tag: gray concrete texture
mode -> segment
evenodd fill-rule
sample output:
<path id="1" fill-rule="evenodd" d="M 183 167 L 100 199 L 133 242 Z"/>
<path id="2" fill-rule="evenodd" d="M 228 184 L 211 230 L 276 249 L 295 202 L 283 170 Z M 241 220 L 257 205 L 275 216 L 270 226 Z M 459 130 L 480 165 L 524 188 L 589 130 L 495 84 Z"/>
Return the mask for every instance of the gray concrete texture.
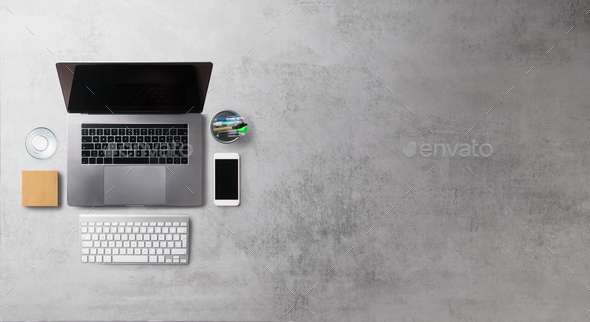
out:
<path id="1" fill-rule="evenodd" d="M 586 1 L 242 1 L 9 1 L 0 3 L 2 222 L 0 304 L 0 319 L 106 319 L 387 321 L 470 320 L 584 320 L 590 307 L 590 196 L 589 122 L 590 118 L 590 4 Z M 204 118 L 229 107 L 245 115 L 252 131 L 234 145 L 221 145 L 206 136 L 205 207 L 183 209 L 141 208 L 72 208 L 65 205 L 66 147 L 66 114 L 54 66 L 56 61 L 212 61 L 215 65 Z M 80 265 L 76 215 L 87 213 L 189 213 L 192 221 L 191 265 L 178 267 L 155 267 Z M 235 208 L 214 207 L 212 199 L 212 155 L 224 151 L 242 154 L 242 206 Z M 36 169 L 60 170 L 61 207 L 37 209 L 20 207 L 20 171 Z M 22 144 L 27 133 L 36 126 L 47 126 L 55 132 L 60 143 L 54 157 L 40 162 L 28 156 Z M 462 146 L 487 143 L 494 147 L 491 156 L 458 156 Z M 428 156 L 428 144 L 438 149 L 436 156 Z M 453 158 L 438 143 L 457 151 Z"/>

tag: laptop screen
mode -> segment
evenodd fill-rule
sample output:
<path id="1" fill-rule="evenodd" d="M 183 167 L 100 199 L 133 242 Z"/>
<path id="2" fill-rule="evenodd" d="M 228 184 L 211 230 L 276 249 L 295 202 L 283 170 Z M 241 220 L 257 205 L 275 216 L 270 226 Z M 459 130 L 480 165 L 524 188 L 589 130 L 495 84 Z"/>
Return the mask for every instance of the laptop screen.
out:
<path id="1" fill-rule="evenodd" d="M 205 89 L 199 88 L 197 67 L 193 64 L 147 64 L 102 63 L 98 64 L 78 64 L 67 68 L 72 72 L 71 92 L 66 100 L 68 112 L 73 113 L 106 114 L 141 113 L 177 113 L 198 112 L 202 111 L 202 104 L 203 94 L 208 84 L 204 84 Z"/>

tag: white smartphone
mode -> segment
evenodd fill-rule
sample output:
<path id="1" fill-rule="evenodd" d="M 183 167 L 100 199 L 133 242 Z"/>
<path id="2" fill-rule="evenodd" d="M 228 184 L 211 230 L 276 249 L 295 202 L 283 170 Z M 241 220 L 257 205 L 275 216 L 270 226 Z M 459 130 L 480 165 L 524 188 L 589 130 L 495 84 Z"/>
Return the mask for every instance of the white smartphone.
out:
<path id="1" fill-rule="evenodd" d="M 217 206 L 238 206 L 240 203 L 240 157 L 238 153 L 214 153 L 215 174 L 214 183 L 214 204 Z"/>

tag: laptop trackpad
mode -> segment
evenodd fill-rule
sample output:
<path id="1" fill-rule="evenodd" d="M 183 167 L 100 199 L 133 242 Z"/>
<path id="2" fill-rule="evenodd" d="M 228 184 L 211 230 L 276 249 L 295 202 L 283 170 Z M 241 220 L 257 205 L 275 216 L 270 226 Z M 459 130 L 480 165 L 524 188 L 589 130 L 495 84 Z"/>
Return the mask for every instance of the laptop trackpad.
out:
<path id="1" fill-rule="evenodd" d="M 166 174 L 164 166 L 104 166 L 104 203 L 107 205 L 164 205 L 166 197 Z"/>

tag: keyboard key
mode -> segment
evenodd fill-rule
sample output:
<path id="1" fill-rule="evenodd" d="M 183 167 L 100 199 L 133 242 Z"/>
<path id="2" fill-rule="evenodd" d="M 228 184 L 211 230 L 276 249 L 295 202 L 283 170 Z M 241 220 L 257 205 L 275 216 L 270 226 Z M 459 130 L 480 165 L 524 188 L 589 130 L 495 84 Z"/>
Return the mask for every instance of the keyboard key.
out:
<path id="1" fill-rule="evenodd" d="M 82 133 L 81 131 L 82 135 L 88 135 L 88 129 L 82 129 Z"/>
<path id="2" fill-rule="evenodd" d="M 92 150 L 91 152 L 90 150 L 91 156 L 92 157 L 97 157 L 98 155 L 98 151 L 96 150 Z"/>
<path id="3" fill-rule="evenodd" d="M 96 135 L 96 130 L 94 129 L 90 129 L 89 131 L 89 135 Z"/>
<path id="4" fill-rule="evenodd" d="M 140 135 L 140 129 L 133 129 L 133 135 Z"/>
<path id="5" fill-rule="evenodd" d="M 96 131 L 96 135 L 100 136 L 103 135 L 103 129 L 97 129 Z"/>
<path id="6" fill-rule="evenodd" d="M 177 131 L 177 135 L 188 135 L 188 130 L 186 129 L 178 129 Z"/>
<path id="7" fill-rule="evenodd" d="M 179 159 L 181 159 L 181 164 L 188 164 L 188 158 L 184 157 Z"/>
<path id="8" fill-rule="evenodd" d="M 108 136 L 108 140 L 106 141 L 110 142 L 114 142 L 114 138 L 116 137 L 112 136 Z"/>
<path id="9" fill-rule="evenodd" d="M 99 136 L 93 136 L 92 138 L 92 142 L 96 143 L 99 142 L 100 138 Z"/>
<path id="10" fill-rule="evenodd" d="M 141 135 L 143 136 L 147 135 L 147 129 L 141 129 Z"/>
<path id="11" fill-rule="evenodd" d="M 111 133 L 110 129 L 104 129 L 104 134 L 102 134 L 107 136 L 111 135 L 110 131 Z"/>
<path id="12" fill-rule="evenodd" d="M 122 142 L 122 137 L 120 136 L 115 136 L 115 142 L 120 143 L 118 142 Z"/>
<path id="13" fill-rule="evenodd" d="M 82 157 L 90 157 L 90 152 L 92 151 L 85 150 L 87 151 L 82 151 Z"/>
<path id="14" fill-rule="evenodd" d="M 97 158 L 96 160 L 96 164 L 103 164 L 103 158 Z"/>
<path id="15" fill-rule="evenodd" d="M 82 136 L 82 142 L 92 142 L 92 137 L 90 136 Z"/>
<path id="16" fill-rule="evenodd" d="M 155 131 L 155 135 L 162 135 L 162 129 L 156 129 Z"/>
<path id="17" fill-rule="evenodd" d="M 149 164 L 149 158 L 148 158 L 127 157 L 123 158 L 113 158 L 113 164 Z"/>
<path id="18" fill-rule="evenodd" d="M 96 158 L 89 158 L 89 164 L 96 164 Z"/>
<path id="19" fill-rule="evenodd" d="M 112 262 L 117 263 L 144 263 L 148 262 L 148 256 L 140 255 L 113 255 L 112 258 Z"/>

